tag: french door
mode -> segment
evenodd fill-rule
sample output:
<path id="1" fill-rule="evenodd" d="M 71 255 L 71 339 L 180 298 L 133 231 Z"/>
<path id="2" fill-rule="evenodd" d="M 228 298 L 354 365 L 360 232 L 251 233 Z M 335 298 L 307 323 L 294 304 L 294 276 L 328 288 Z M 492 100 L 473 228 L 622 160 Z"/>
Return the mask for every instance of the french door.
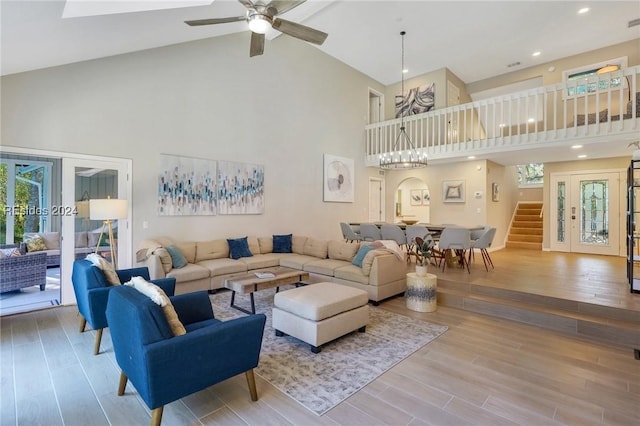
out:
<path id="1" fill-rule="evenodd" d="M 550 190 L 550 250 L 593 254 L 612 255 L 621 256 L 624 251 L 621 245 L 624 222 L 621 218 L 624 185 L 624 171 L 609 171 L 603 172 L 564 174 L 552 174 Z"/>

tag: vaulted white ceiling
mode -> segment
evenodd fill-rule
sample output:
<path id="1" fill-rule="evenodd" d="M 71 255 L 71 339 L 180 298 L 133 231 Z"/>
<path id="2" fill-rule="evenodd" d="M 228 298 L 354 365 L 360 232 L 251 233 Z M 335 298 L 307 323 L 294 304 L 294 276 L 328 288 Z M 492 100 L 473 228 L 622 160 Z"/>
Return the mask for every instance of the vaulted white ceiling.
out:
<path id="1" fill-rule="evenodd" d="M 629 20 L 640 18 L 640 1 L 465 1 L 335 1 L 309 0 L 282 17 L 326 32 L 330 35 L 319 49 L 384 84 L 400 81 L 400 31 L 405 30 L 405 65 L 409 70 L 408 77 L 447 67 L 467 83 L 629 40 L 640 38 L 640 26 L 628 27 Z M 142 0 L 123 2 L 139 9 L 151 8 L 156 10 L 103 14 L 63 18 L 64 0 L 27 1 L 1 0 L 1 71 L 4 75 L 249 30 L 244 22 L 189 28 L 184 20 L 237 16 L 245 14 L 245 8 L 235 0 L 216 0 L 206 6 L 191 6 L 203 0 Z M 80 11 L 68 8 L 67 13 L 83 14 L 82 3 L 97 3 L 109 7 L 124 3 L 111 0 L 75 0 L 70 6 L 80 6 Z M 592 9 L 582 16 L 576 12 L 584 5 Z M 520 66 L 509 69 L 506 65 L 520 61 Z M 159 6 L 176 6 L 182 7 L 157 10 Z M 268 40 L 264 55 L 270 55 Z M 536 57 L 531 56 L 534 51 L 542 52 Z M 279 34 L 275 30 L 269 39 Z"/>

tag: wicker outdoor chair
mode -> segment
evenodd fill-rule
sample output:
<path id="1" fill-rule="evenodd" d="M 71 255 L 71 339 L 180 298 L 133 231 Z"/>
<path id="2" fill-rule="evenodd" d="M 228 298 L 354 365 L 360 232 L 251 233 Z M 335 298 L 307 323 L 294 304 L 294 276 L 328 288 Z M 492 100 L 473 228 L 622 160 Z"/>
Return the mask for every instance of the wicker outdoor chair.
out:
<path id="1" fill-rule="evenodd" d="M 45 291 L 46 282 L 47 260 L 45 253 L 37 252 L 14 257 L 7 257 L 0 259 L 0 293 L 3 293 L 23 288 L 38 285 L 41 291 Z M 2 245 L 0 248 L 15 248 L 15 245 Z"/>

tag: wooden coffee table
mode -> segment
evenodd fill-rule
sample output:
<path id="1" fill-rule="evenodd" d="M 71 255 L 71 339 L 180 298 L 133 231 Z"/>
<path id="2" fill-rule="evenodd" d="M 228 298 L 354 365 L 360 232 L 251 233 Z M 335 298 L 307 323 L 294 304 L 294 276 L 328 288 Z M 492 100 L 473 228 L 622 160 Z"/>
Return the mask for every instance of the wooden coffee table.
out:
<path id="1" fill-rule="evenodd" d="M 309 273 L 307 272 L 285 267 L 274 267 L 270 268 L 262 269 L 246 273 L 234 275 L 224 280 L 224 287 L 232 291 L 230 306 L 247 314 L 256 314 L 255 307 L 254 292 L 275 287 L 279 291 L 279 286 L 283 285 L 294 284 L 297 286 L 303 284 L 302 281 L 309 279 Z M 236 293 L 245 294 L 249 293 L 251 304 L 251 312 L 235 304 L 235 299 Z M 276 276 L 267 278 L 259 278 L 254 274 L 257 272 L 271 272 Z"/>

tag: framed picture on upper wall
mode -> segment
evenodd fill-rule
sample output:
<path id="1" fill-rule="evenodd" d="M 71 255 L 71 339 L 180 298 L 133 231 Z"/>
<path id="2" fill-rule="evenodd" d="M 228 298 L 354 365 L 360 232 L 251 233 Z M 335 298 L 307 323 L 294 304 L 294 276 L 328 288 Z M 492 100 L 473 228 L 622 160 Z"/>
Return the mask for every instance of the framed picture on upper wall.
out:
<path id="1" fill-rule="evenodd" d="M 492 201 L 494 202 L 498 202 L 499 200 L 499 184 L 494 182 L 493 184 L 492 182 Z"/>
<path id="2" fill-rule="evenodd" d="M 354 160 L 349 158 L 341 157 L 328 154 L 324 154 L 323 198 L 324 202 L 354 202 Z"/>
<path id="3" fill-rule="evenodd" d="M 465 180 L 453 180 L 451 181 L 443 181 L 443 202 L 454 202 L 461 203 L 465 202 Z"/>
<path id="4" fill-rule="evenodd" d="M 216 186 L 216 161 L 165 154 L 160 154 L 160 167 L 157 184 L 158 192 L 158 216 L 208 215 L 215 215 L 217 207 Z"/>
<path id="5" fill-rule="evenodd" d="M 422 192 L 422 205 L 430 205 L 430 193 L 429 189 L 423 189 Z"/>

